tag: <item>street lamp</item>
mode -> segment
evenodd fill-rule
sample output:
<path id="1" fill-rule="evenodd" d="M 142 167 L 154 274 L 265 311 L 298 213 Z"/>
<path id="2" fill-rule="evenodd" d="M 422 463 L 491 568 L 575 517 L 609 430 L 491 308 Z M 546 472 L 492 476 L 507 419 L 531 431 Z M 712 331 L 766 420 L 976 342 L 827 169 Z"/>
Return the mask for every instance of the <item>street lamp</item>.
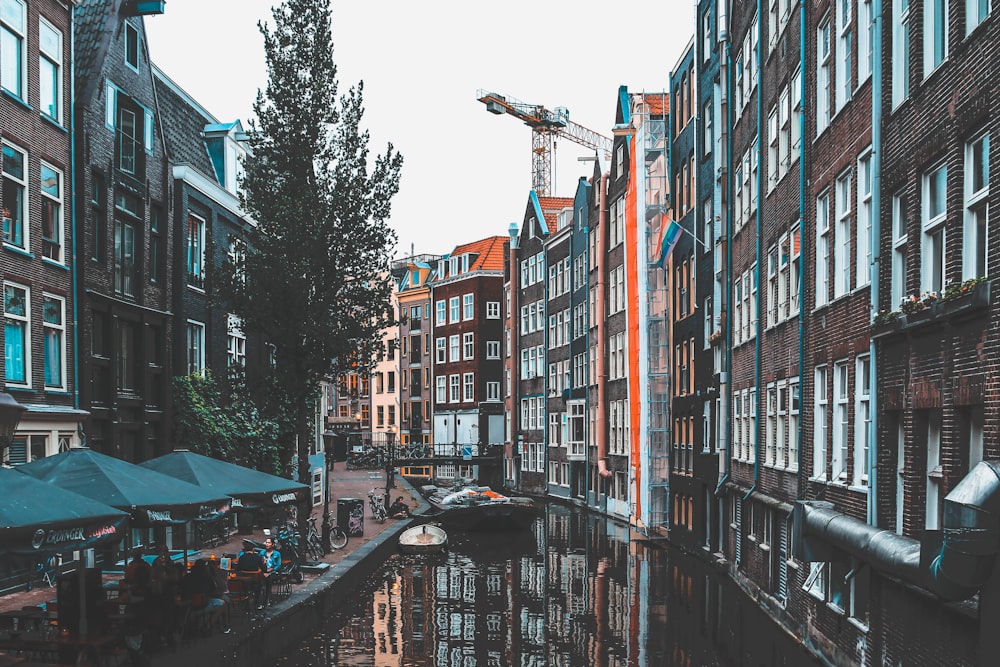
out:
<path id="1" fill-rule="evenodd" d="M 323 433 L 325 461 L 323 521 L 321 526 L 322 540 L 322 546 L 325 553 L 329 551 L 329 540 L 332 527 L 329 508 L 330 494 L 330 485 L 329 474 L 333 467 L 336 434 L 328 431 Z"/>
<path id="2" fill-rule="evenodd" d="M 394 478 L 396 458 L 395 443 L 397 427 L 392 424 L 387 433 L 386 471 L 386 490 L 385 495 L 386 503 L 388 503 L 390 490 L 395 488 Z"/>
<path id="3" fill-rule="evenodd" d="M 0 458 L 2 460 L 3 450 L 10 446 L 14 434 L 20 421 L 21 417 L 27 408 L 23 405 L 19 403 L 8 393 L 4 392 L 0 392 Z"/>

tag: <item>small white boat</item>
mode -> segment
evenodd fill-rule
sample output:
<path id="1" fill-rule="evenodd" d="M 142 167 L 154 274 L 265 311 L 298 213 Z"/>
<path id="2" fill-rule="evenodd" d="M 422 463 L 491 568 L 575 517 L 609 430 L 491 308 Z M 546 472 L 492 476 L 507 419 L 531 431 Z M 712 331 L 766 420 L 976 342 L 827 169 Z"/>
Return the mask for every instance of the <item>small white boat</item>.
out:
<path id="1" fill-rule="evenodd" d="M 447 547 L 448 539 L 447 534 L 438 524 L 428 523 L 409 528 L 400 534 L 399 541 L 400 550 L 405 553 L 414 554 L 434 553 L 442 551 Z"/>

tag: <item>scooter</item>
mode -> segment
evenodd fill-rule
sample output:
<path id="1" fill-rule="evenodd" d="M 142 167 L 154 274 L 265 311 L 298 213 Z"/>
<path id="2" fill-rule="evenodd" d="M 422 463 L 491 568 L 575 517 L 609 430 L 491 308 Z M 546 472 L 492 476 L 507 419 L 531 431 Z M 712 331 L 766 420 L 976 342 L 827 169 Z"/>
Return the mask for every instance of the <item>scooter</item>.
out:
<path id="1" fill-rule="evenodd" d="M 278 529 L 275 546 L 282 555 L 282 564 L 278 573 L 288 577 L 295 583 L 302 583 L 303 577 L 300 567 L 300 559 L 297 535 L 287 528 Z M 260 552 L 265 550 L 265 544 L 247 537 L 243 539 L 244 550 L 254 550 Z M 265 536 L 271 536 L 271 529 L 264 529 Z"/>

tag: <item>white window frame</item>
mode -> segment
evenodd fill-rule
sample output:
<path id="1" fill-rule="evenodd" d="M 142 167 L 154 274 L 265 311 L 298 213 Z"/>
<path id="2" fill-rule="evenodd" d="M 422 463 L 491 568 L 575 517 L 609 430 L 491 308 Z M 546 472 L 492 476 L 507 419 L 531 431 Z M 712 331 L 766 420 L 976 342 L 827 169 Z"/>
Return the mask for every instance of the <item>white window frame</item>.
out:
<path id="1" fill-rule="evenodd" d="M 870 355 L 865 354 L 858 356 L 855 360 L 854 420 L 854 464 L 853 485 L 859 487 L 866 487 L 868 483 L 868 460 L 871 443 L 870 435 L 871 413 L 872 408 L 871 393 Z"/>
<path id="2" fill-rule="evenodd" d="M 475 373 L 463 373 L 463 402 L 470 402 L 475 400 Z"/>
<path id="3" fill-rule="evenodd" d="M 989 239 L 989 205 L 990 183 L 989 162 L 990 158 L 989 143 L 990 133 L 982 133 L 966 143 L 964 161 L 964 205 L 962 275 L 962 281 L 987 276 L 987 251 Z"/>
<path id="4" fill-rule="evenodd" d="M 496 340 L 487 341 L 486 346 L 486 358 L 492 360 L 501 358 L 500 353 L 500 341 Z"/>
<path id="5" fill-rule="evenodd" d="M 834 99 L 835 107 L 835 113 L 839 112 L 851 98 L 853 84 L 851 67 L 852 63 L 852 33 L 851 29 L 852 11 L 852 0 L 838 0 L 836 4 L 837 8 L 835 14 L 837 22 L 837 30 L 835 76 L 836 82 Z"/>
<path id="6" fill-rule="evenodd" d="M 898 310 L 902 302 L 907 295 L 906 289 L 907 255 L 907 245 L 908 237 L 904 195 L 900 193 L 893 194 L 891 217 L 892 250 L 890 311 Z"/>
<path id="7" fill-rule="evenodd" d="M 835 209 L 836 213 L 834 237 L 835 247 L 833 277 L 834 299 L 848 294 L 851 289 L 851 254 L 852 232 L 852 173 L 848 171 L 837 178 L 835 185 Z"/>
<path id="8" fill-rule="evenodd" d="M 464 332 L 462 335 L 462 359 L 467 360 L 474 359 L 475 355 L 475 336 L 474 332 Z"/>
<path id="9" fill-rule="evenodd" d="M 66 390 L 66 367 L 67 363 L 66 354 L 66 298 L 43 292 L 43 315 L 42 319 L 43 327 L 43 361 L 45 366 L 44 381 L 46 389 L 51 389 L 62 391 Z M 58 370 L 58 382 L 49 383 L 49 364 L 50 336 L 57 338 Z M 50 321 L 46 314 L 47 302 L 53 302 L 57 309 L 57 321 Z"/>
<path id="10" fill-rule="evenodd" d="M 206 270 L 206 240 L 207 226 L 206 221 L 203 217 L 188 210 L 186 231 L 185 282 L 188 288 L 203 292 L 205 288 Z M 192 233 L 192 224 L 193 220 L 198 225 L 196 233 Z"/>
<path id="11" fill-rule="evenodd" d="M 43 209 L 41 230 L 43 258 L 62 264 L 65 263 L 64 222 L 64 176 L 63 171 L 48 163 L 41 160 L 39 174 L 40 178 L 39 191 Z M 46 205 L 51 207 L 52 218 L 50 222 L 52 227 L 51 234 L 45 235 L 45 217 L 44 213 Z M 55 188 L 47 187 L 45 182 L 54 177 L 56 181 Z M 46 176 L 46 171 L 52 172 Z"/>
<path id="12" fill-rule="evenodd" d="M 11 377 L 5 374 L 5 382 L 9 385 L 28 388 L 32 387 L 32 348 L 31 333 L 32 329 L 31 314 L 31 291 L 28 286 L 4 280 L 5 357 L 6 359 L 5 368 L 7 374 L 14 365 L 11 362 L 10 356 L 12 352 L 6 334 L 6 325 L 10 325 L 22 328 L 23 336 L 21 348 L 23 359 L 22 364 L 24 371 L 24 378 Z M 13 314 L 7 306 L 7 298 L 8 290 L 16 290 L 22 292 L 24 314 Z"/>
<path id="13" fill-rule="evenodd" d="M 818 196 L 816 202 L 816 239 L 815 282 L 815 307 L 825 306 L 829 301 L 829 255 L 831 243 L 829 220 L 829 191 L 825 191 Z"/>
<path id="14" fill-rule="evenodd" d="M 949 0 L 923 0 L 923 62 L 924 79 L 928 78 L 947 59 L 949 51 L 949 39 L 948 35 L 949 25 Z"/>
<path id="15" fill-rule="evenodd" d="M 246 360 L 246 336 L 244 332 L 243 322 L 239 316 L 229 313 L 227 316 L 227 335 L 228 339 L 227 352 L 227 362 L 229 367 L 240 367 L 245 366 Z"/>
<path id="16" fill-rule="evenodd" d="M 466 321 L 474 319 L 474 297 L 473 293 L 463 294 L 463 320 Z"/>
<path id="17" fill-rule="evenodd" d="M 910 46 L 911 24 L 913 16 L 911 9 L 912 0 L 892 0 L 892 109 L 896 108 L 910 96 Z"/>
<path id="18" fill-rule="evenodd" d="M 436 315 L 436 325 L 442 325 L 446 324 L 447 310 L 447 305 L 445 300 L 438 300 L 435 305 Z"/>
<path id="19" fill-rule="evenodd" d="M 62 124 L 63 94 L 63 39 L 62 32 L 41 16 L 39 22 L 39 105 L 41 113 L 58 124 Z"/>
<path id="20" fill-rule="evenodd" d="M 830 111 L 831 103 L 831 87 L 833 83 L 831 73 L 832 63 L 830 46 L 831 34 L 831 19 L 828 13 L 819 23 L 816 34 L 816 48 L 817 52 L 816 65 L 816 132 L 819 137 L 829 124 L 831 115 Z"/>
<path id="21" fill-rule="evenodd" d="M 947 164 L 943 161 L 935 164 L 922 175 L 921 236 L 921 293 L 934 292 L 940 294 L 944 286 L 945 264 L 947 253 L 946 219 L 947 215 Z"/>
<path id="22" fill-rule="evenodd" d="M 873 258 L 873 232 L 874 226 L 872 153 L 870 148 L 864 151 L 858 159 L 857 172 L 857 194 L 856 259 L 855 288 L 870 284 Z"/>
<path id="23" fill-rule="evenodd" d="M 124 51 L 123 55 L 126 66 L 136 72 L 139 72 L 139 64 L 141 60 L 141 37 L 138 29 L 126 20 L 123 33 Z M 131 40 L 135 40 L 135 63 L 129 61 L 129 44 Z"/>
<path id="24" fill-rule="evenodd" d="M 500 301 L 486 301 L 486 319 L 500 319 L 501 316 L 500 311 Z"/>
<path id="25" fill-rule="evenodd" d="M 449 403 L 455 403 L 460 402 L 461 378 L 461 374 L 451 374 L 449 377 Z"/>
<path id="26" fill-rule="evenodd" d="M 9 44 L 13 43 L 17 57 L 12 66 L 4 61 L 0 73 L 0 86 L 20 100 L 26 102 L 28 97 L 27 91 L 28 75 L 28 45 L 27 4 L 21 0 L 0 0 L 0 48 L 4 49 L 5 54 L 10 52 Z M 7 62 L 7 57 L 2 60 Z"/>
<path id="27" fill-rule="evenodd" d="M 851 400 L 851 386 L 849 380 L 850 365 L 847 360 L 834 361 L 833 372 L 832 459 L 832 477 L 834 481 L 847 481 L 847 466 L 850 459 L 850 434 L 848 410 Z"/>
<path id="28" fill-rule="evenodd" d="M 966 28 L 965 32 L 966 36 L 972 33 L 977 27 L 983 23 L 992 11 L 992 0 L 965 0 L 965 14 Z"/>
<path id="29" fill-rule="evenodd" d="M 828 377 L 829 366 L 821 365 L 814 368 L 813 417 L 813 470 L 812 475 L 813 479 L 823 480 L 827 478 L 826 466 L 829 404 Z"/>
<path id="30" fill-rule="evenodd" d="M 873 5 L 872 0 L 858 0 L 857 16 L 858 82 L 858 87 L 871 76 L 873 68 L 873 56 L 874 32 L 875 24 L 873 18 Z"/>
<path id="31" fill-rule="evenodd" d="M 440 405 L 445 403 L 447 398 L 447 376 L 441 375 L 435 378 L 436 391 L 435 396 L 436 403 Z"/>
<path id="32" fill-rule="evenodd" d="M 461 308 L 460 297 L 454 296 L 449 298 L 448 305 L 448 313 L 449 317 L 448 322 L 450 324 L 458 323 L 461 318 Z"/>
<path id="33" fill-rule="evenodd" d="M 437 337 L 435 341 L 435 363 L 447 363 L 448 347 L 448 341 L 446 337 Z"/>
<path id="34" fill-rule="evenodd" d="M 456 362 L 460 361 L 461 349 L 461 340 L 458 334 L 449 335 L 449 362 Z"/>
<path id="35" fill-rule="evenodd" d="M 187 374 L 201 374 L 206 368 L 205 356 L 205 323 L 194 320 L 188 319 L 186 340 L 187 361 L 186 368 Z"/>
<path id="36" fill-rule="evenodd" d="M 11 182 L 21 192 L 21 205 L 16 217 L 3 217 L 3 243 L 24 250 L 30 247 L 30 226 L 28 222 L 29 201 L 28 180 L 29 161 L 27 152 L 7 141 L 2 141 L 2 150 L 18 154 L 21 158 L 21 177 L 16 176 L 13 172 L 8 172 L 4 166 L 0 165 L 0 179 Z M 10 212 L 10 202 L 5 201 L 3 211 Z M 15 219 L 17 224 L 14 228 Z"/>

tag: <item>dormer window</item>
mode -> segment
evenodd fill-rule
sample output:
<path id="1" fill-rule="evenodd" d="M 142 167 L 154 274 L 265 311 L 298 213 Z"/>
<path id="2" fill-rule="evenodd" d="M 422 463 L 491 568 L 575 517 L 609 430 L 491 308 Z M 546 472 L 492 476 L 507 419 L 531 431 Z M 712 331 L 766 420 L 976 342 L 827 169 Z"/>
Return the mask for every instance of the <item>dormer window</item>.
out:
<path id="1" fill-rule="evenodd" d="M 145 171 L 145 160 L 142 152 L 151 154 L 153 150 L 154 131 L 153 112 L 143 106 L 121 91 L 108 81 L 106 87 L 106 126 L 116 132 L 116 164 L 119 170 L 144 181 Z"/>
<path id="2" fill-rule="evenodd" d="M 458 274 L 459 270 L 459 257 L 450 257 L 449 275 L 453 276 Z"/>

